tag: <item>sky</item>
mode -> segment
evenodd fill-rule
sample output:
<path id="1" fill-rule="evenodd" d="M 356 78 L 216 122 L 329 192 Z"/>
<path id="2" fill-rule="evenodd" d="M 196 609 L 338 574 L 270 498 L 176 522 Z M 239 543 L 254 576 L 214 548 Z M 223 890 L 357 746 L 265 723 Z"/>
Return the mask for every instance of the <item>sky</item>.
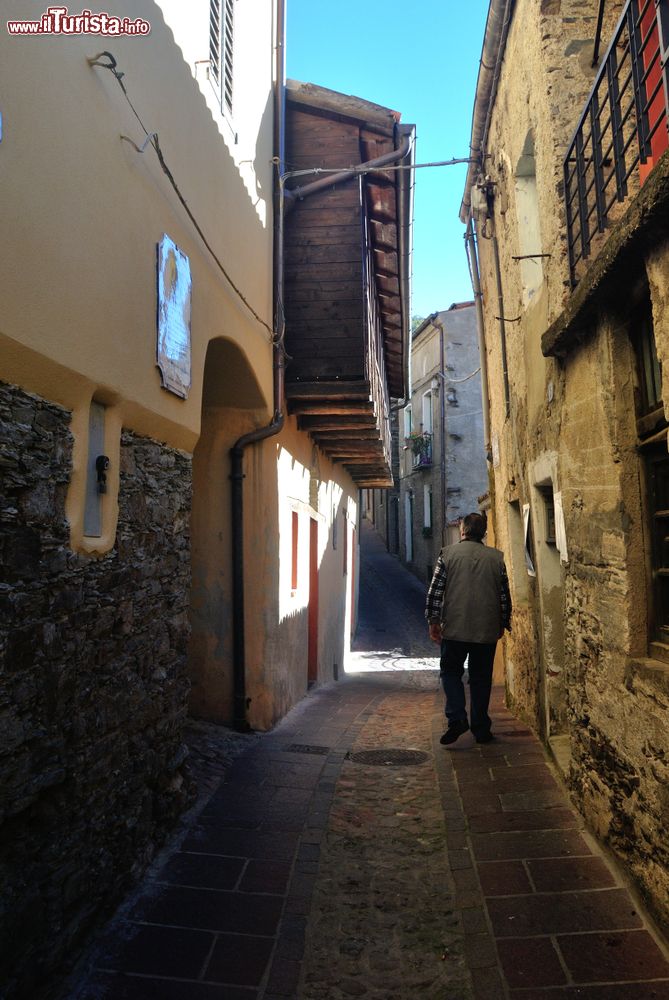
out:
<path id="1" fill-rule="evenodd" d="M 402 0 L 339 0 L 333 5 L 320 0 L 288 0 L 286 59 L 288 77 L 365 99 L 402 113 L 402 122 L 416 125 L 416 163 L 424 163 L 468 156 L 473 103 L 489 0 Z M 413 293 L 412 315 L 426 316 L 473 297 L 463 240 L 464 228 L 458 217 L 468 166 L 462 165 L 416 170 L 415 174 Z"/>

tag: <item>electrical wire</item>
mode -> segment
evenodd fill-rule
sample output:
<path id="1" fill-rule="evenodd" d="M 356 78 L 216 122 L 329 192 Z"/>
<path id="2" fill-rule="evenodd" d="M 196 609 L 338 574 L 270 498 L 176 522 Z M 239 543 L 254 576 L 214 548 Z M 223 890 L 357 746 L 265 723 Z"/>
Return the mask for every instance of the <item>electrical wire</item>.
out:
<path id="1" fill-rule="evenodd" d="M 149 133 L 141 119 L 129 96 L 125 85 L 122 79 L 125 73 L 118 71 L 116 58 L 108 51 L 104 51 L 88 59 L 89 65 L 108 69 L 117 81 L 133 113 L 145 135 L 146 139 L 141 148 L 128 136 L 122 135 L 121 139 L 133 146 L 138 153 L 143 153 L 148 143 L 153 147 L 160 165 L 188 216 L 213 259 L 228 283 L 238 297 L 257 321 L 269 332 L 273 343 L 276 339 L 275 331 L 266 323 L 249 302 L 235 283 L 212 247 L 181 192 L 172 173 L 165 160 L 159 142 L 157 133 Z M 99 61 L 102 56 L 109 58 L 109 63 Z"/>

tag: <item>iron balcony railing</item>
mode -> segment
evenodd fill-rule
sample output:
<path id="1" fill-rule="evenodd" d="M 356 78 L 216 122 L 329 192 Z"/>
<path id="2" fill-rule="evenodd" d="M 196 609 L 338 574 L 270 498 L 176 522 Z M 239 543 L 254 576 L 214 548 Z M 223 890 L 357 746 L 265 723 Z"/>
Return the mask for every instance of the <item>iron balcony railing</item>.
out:
<path id="1" fill-rule="evenodd" d="M 584 264 L 598 238 L 622 213 L 620 205 L 629 196 L 637 192 L 668 144 L 669 52 L 669 0 L 628 0 L 594 84 L 564 161 L 564 176 L 570 273 L 572 287 L 580 280 Z"/>

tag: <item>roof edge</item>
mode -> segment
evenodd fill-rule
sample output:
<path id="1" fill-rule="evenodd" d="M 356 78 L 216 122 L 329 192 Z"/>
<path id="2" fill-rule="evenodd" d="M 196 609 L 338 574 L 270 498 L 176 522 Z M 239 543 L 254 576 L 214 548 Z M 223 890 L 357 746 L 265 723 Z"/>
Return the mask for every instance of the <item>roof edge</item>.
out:
<path id="1" fill-rule="evenodd" d="M 369 123 L 386 128 L 391 132 L 401 119 L 401 113 L 355 96 L 343 94 L 314 84 L 288 79 L 286 83 L 286 99 L 295 103 L 346 117 L 362 123 Z"/>

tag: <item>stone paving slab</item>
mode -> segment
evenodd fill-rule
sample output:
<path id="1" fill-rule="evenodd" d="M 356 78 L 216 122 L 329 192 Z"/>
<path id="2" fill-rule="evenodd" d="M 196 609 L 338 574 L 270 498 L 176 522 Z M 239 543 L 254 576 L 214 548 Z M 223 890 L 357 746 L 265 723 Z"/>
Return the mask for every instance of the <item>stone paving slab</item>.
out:
<path id="1" fill-rule="evenodd" d="M 498 736 L 496 743 L 476 748 L 468 734 L 457 742 L 457 753 L 448 753 L 455 776 L 480 892 L 478 900 L 474 879 L 470 879 L 458 905 L 484 910 L 496 947 L 502 979 L 474 979 L 476 1000 L 588 1000 L 666 1000 L 669 996 L 669 966 L 666 943 L 659 939 L 614 870 L 597 850 L 558 783 L 538 741 L 524 733 L 517 737 L 518 725 L 503 704 L 501 690 L 493 698 L 493 727 Z M 536 751 L 534 762 L 529 767 L 525 755 Z M 522 738 L 523 748 L 519 753 L 515 739 Z"/>
<path id="2" fill-rule="evenodd" d="M 582 828 L 540 747 L 506 711 L 497 693 L 493 713 L 498 742 L 478 747 L 468 733 L 449 749 L 438 744 L 444 723 L 441 697 L 431 685 L 397 676 L 361 677 L 314 692 L 270 735 L 258 738 L 235 764 L 187 831 L 124 909 L 99 946 L 93 970 L 67 1000 L 331 1000 L 381 1000 L 669 1000 L 669 963 L 639 909 Z M 410 766 L 361 764 L 348 756 L 351 752 L 378 748 L 410 749 L 423 753 L 423 762 Z"/>

